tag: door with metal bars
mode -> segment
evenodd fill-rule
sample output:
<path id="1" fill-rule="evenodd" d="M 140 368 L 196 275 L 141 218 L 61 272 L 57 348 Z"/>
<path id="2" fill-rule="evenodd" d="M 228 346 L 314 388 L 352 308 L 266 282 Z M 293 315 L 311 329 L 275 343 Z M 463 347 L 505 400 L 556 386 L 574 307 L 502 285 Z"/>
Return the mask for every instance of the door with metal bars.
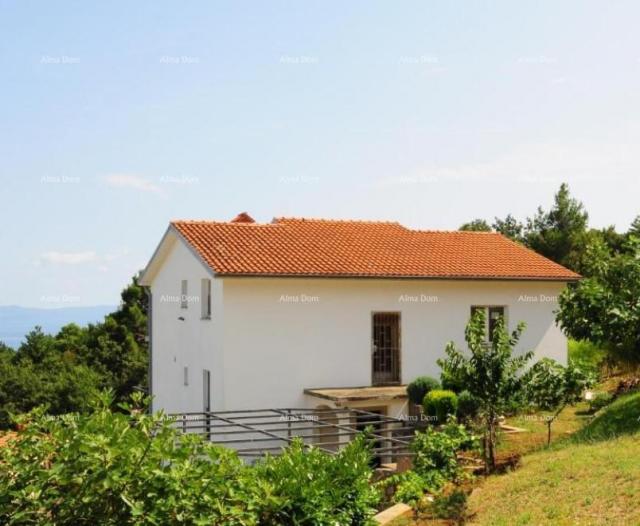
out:
<path id="1" fill-rule="evenodd" d="M 388 385 L 399 384 L 401 379 L 400 368 L 400 313 L 374 313 L 372 317 L 372 385 Z"/>

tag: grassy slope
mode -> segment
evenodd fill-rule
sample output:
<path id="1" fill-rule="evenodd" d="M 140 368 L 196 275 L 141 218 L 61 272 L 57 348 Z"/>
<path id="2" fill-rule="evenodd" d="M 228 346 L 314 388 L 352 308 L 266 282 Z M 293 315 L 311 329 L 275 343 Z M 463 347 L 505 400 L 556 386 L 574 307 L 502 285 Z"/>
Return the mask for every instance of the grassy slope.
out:
<path id="1" fill-rule="evenodd" d="M 524 457 L 522 467 L 514 472 L 506 475 L 490 477 L 473 493 L 469 501 L 470 509 L 475 515 L 469 524 L 482 525 L 541 525 L 545 524 L 564 525 L 582 524 L 587 525 L 640 525 L 640 507 L 636 505 L 640 490 L 640 392 L 620 398 L 580 432 L 548 450 L 541 450 Z"/>

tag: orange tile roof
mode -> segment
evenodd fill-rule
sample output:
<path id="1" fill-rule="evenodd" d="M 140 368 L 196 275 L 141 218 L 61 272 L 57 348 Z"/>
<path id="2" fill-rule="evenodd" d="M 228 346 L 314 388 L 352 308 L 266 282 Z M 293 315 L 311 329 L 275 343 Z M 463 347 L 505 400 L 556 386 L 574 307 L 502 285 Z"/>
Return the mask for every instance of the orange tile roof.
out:
<path id="1" fill-rule="evenodd" d="M 395 222 L 346 221 L 317 219 L 277 218 L 268 224 L 255 223 L 248 215 L 244 220 L 231 222 L 193 221 L 175 221 L 171 224 L 213 270 L 220 275 L 291 276 L 408 278 L 509 279 L 553 280 L 565 281 L 579 279 L 579 275 L 497 233 L 427 231 L 411 230 Z"/>

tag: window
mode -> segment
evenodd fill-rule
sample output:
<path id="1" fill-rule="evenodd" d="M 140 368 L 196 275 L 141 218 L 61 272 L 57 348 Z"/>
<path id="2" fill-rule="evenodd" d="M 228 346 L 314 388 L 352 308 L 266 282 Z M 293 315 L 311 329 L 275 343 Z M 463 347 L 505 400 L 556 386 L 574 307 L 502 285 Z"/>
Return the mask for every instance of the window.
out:
<path id="1" fill-rule="evenodd" d="M 202 319 L 211 319 L 211 279 L 202 279 L 201 284 L 201 301 L 202 315 Z"/>
<path id="2" fill-rule="evenodd" d="M 372 320 L 372 385 L 378 385 L 399 384 L 401 379 L 400 368 L 400 313 L 381 313 L 373 313 Z"/>
<path id="3" fill-rule="evenodd" d="M 183 382 L 184 386 L 188 386 L 189 384 L 188 372 L 188 368 L 186 365 L 183 370 Z"/>
<path id="4" fill-rule="evenodd" d="M 181 308 L 183 309 L 187 309 L 188 307 L 188 281 L 186 280 L 182 280 L 181 283 L 181 295 L 180 300 Z"/>
<path id="5" fill-rule="evenodd" d="M 505 313 L 505 306 L 472 306 L 471 309 L 471 317 L 479 310 L 484 310 L 485 314 L 485 324 L 486 338 L 488 342 L 493 342 L 493 334 L 497 324 L 500 319 L 505 319 L 506 324 Z"/>

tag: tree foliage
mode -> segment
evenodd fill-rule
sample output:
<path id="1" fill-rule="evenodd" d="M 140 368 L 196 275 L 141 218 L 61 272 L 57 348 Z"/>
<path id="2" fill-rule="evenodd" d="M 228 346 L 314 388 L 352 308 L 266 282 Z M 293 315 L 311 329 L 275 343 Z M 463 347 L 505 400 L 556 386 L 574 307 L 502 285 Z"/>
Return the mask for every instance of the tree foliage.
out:
<path id="1" fill-rule="evenodd" d="M 516 242 L 523 242 L 524 238 L 523 234 L 524 230 L 524 225 L 513 216 L 509 214 L 503 219 L 495 217 L 492 229 Z"/>
<path id="2" fill-rule="evenodd" d="M 279 457 L 270 457 L 252 466 L 241 462 L 234 451 L 204 441 L 197 435 L 180 433 L 162 413 L 147 415 L 141 393 L 135 393 L 131 403 L 122 403 L 119 411 L 112 411 L 113 397 L 103 393 L 90 412 L 84 415 L 47 416 L 41 408 L 20 418 L 24 428 L 15 441 L 0 450 L 0 524 L 45 526 L 78 525 L 201 525 L 251 526 L 285 524 L 312 525 L 321 524 L 362 525 L 369 524 L 379 498 L 378 490 L 371 485 L 370 452 L 363 437 L 358 438 L 333 457 L 315 449 L 307 450 L 297 441 Z"/>
<path id="3" fill-rule="evenodd" d="M 491 227 L 485 220 L 481 219 L 476 219 L 472 221 L 464 224 L 460 226 L 459 230 L 462 231 L 491 232 Z"/>
<path id="4" fill-rule="evenodd" d="M 545 358 L 536 363 L 527 373 L 525 381 L 527 398 L 531 404 L 541 410 L 553 413 L 544 420 L 548 428 L 547 439 L 547 444 L 551 443 L 551 426 L 558 416 L 567 405 L 574 405 L 580 401 L 585 390 L 592 385 L 593 380 L 580 369 L 572 365 L 565 367 L 551 359 Z"/>
<path id="5" fill-rule="evenodd" d="M 122 302 L 116 311 L 105 317 L 103 322 L 83 327 L 72 324 L 65 325 L 56 335 L 45 334 L 38 326 L 25 336 L 25 340 L 15 352 L 5 347 L 0 350 L 0 428 L 9 426 L 10 413 L 26 412 L 39 405 L 46 405 L 49 413 L 57 415 L 73 411 L 86 411 L 89 401 L 98 390 L 108 388 L 114 391 L 118 400 L 125 400 L 135 388 L 145 389 L 147 384 L 148 356 L 146 337 L 147 312 L 148 308 L 146 295 L 135 279 L 122 291 Z"/>
<path id="6" fill-rule="evenodd" d="M 510 335 L 505 327 L 503 318 L 499 320 L 494 330 L 491 342 L 487 342 L 485 328 L 485 312 L 479 309 L 472 316 L 465 330 L 465 337 L 469 353 L 459 350 L 453 342 L 448 343 L 445 351 L 446 358 L 437 361 L 446 377 L 454 379 L 456 384 L 463 385 L 473 398 L 477 400 L 479 413 L 484 425 L 484 442 L 483 455 L 487 471 L 493 470 L 495 466 L 498 419 L 501 414 L 522 398 L 524 385 L 522 371 L 533 355 L 532 351 L 516 356 L 514 350 L 524 329 L 524 324 L 520 323 Z"/>
<path id="7" fill-rule="evenodd" d="M 571 196 L 568 185 L 563 183 L 554 198 L 554 203 L 550 211 L 544 211 L 540 206 L 534 217 L 527 220 L 525 239 L 527 246 L 546 257 L 566 266 L 570 264 L 578 245 L 580 237 L 586 230 L 588 219 L 588 215 L 582 204 Z"/>
<path id="8" fill-rule="evenodd" d="M 606 347 L 619 358 L 631 361 L 640 361 L 640 239 L 631 236 L 624 253 L 613 254 L 601 244 L 593 244 L 588 248 L 590 277 L 566 289 L 559 298 L 560 306 L 557 318 L 566 333 L 579 340 L 586 339 Z"/>

